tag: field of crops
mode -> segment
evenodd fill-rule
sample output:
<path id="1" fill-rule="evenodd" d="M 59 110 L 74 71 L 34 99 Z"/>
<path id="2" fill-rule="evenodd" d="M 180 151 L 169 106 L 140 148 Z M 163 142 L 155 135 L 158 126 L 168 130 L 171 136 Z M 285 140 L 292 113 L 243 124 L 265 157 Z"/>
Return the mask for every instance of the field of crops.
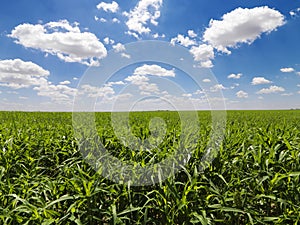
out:
<path id="1" fill-rule="evenodd" d="M 200 123 L 199 138 L 193 154 L 185 167 L 176 175 L 154 185 L 142 186 L 132 186 L 128 183 L 116 184 L 95 171 L 83 158 L 74 135 L 72 123 L 72 113 L 8 112 L 0 112 L 0 224 L 176 224 L 300 224 L 300 111 L 295 110 L 287 111 L 228 111 L 225 135 L 216 158 L 203 172 L 199 172 L 198 168 L 210 137 L 211 112 L 199 112 Z M 101 141 L 110 153 L 121 160 L 128 160 L 143 164 L 158 162 L 176 149 L 180 135 L 180 119 L 177 112 L 136 112 L 130 114 L 130 127 L 135 136 L 143 140 L 149 136 L 148 122 L 153 117 L 160 117 L 166 121 L 166 133 L 160 145 L 152 151 L 133 151 L 123 145 L 121 140 L 116 137 L 110 123 L 110 113 L 96 113 L 97 130 Z"/>

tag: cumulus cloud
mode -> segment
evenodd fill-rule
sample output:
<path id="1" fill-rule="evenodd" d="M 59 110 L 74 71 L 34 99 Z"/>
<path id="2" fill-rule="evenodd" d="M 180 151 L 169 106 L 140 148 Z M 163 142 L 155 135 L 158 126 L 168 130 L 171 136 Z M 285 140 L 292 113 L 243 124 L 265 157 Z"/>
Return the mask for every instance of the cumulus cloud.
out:
<path id="1" fill-rule="evenodd" d="M 254 41 L 261 36 L 262 33 L 269 33 L 275 30 L 279 27 L 285 24 L 284 17 L 278 10 L 272 9 L 267 6 L 257 7 L 249 9 L 247 8 L 238 8 L 222 16 L 222 20 L 216 20 L 212 19 L 209 24 L 209 27 L 205 31 L 203 36 L 203 40 L 211 45 L 219 51 L 229 54 L 232 53 L 227 49 L 236 47 L 240 43 L 245 43 L 250 44 Z"/>
<path id="2" fill-rule="evenodd" d="M 178 33 L 177 37 L 171 39 L 171 44 L 174 45 L 176 44 L 174 43 L 179 43 L 181 45 L 185 47 L 188 47 L 192 45 L 194 45 L 197 43 L 193 40 L 192 40 L 188 37 L 184 37 L 183 35 L 179 34 Z"/>
<path id="3" fill-rule="evenodd" d="M 70 81 L 66 80 L 58 83 L 62 85 L 67 85 L 71 83 Z"/>
<path id="4" fill-rule="evenodd" d="M 292 93 L 285 93 L 281 94 L 281 96 L 292 96 L 294 94 Z"/>
<path id="5" fill-rule="evenodd" d="M 118 44 L 112 46 L 112 47 L 116 53 L 121 53 L 121 57 L 130 59 L 131 57 L 130 55 L 125 53 L 126 49 L 124 45 L 120 43 L 116 43 Z"/>
<path id="6" fill-rule="evenodd" d="M 238 98 L 248 98 L 248 93 L 245 92 L 241 90 L 237 92 L 236 95 Z"/>
<path id="7" fill-rule="evenodd" d="M 155 83 L 151 83 L 149 82 L 149 78 L 144 75 L 133 75 L 128 77 L 124 80 L 130 82 L 135 85 L 138 86 L 139 90 L 141 90 L 143 92 L 153 93 L 154 92 L 159 92 L 159 89 Z"/>
<path id="8" fill-rule="evenodd" d="M 15 43 L 19 44 L 27 48 L 33 48 L 56 56 L 60 59 L 66 62 L 76 62 L 91 66 L 99 66 L 99 60 L 107 56 L 107 50 L 94 34 L 89 32 L 81 32 L 78 26 L 78 23 L 71 24 L 66 20 L 62 20 L 57 22 L 50 22 L 43 25 L 41 24 L 30 24 L 26 23 L 16 26 L 8 36 L 15 39 Z"/>
<path id="9" fill-rule="evenodd" d="M 228 89 L 221 84 L 217 84 L 212 87 L 210 89 L 211 92 L 217 92 L 218 91 Z"/>
<path id="10" fill-rule="evenodd" d="M 168 70 L 160 66 L 155 64 L 151 65 L 144 64 L 143 66 L 137 67 L 134 71 L 133 75 L 129 76 L 124 80 L 134 85 L 138 86 L 139 90 L 143 91 L 142 92 L 142 95 L 148 95 L 151 93 L 159 93 L 159 89 L 156 83 L 150 83 L 150 80 L 148 76 L 170 77 L 175 77 L 175 73 L 174 69 L 170 70 Z"/>
<path id="11" fill-rule="evenodd" d="M 63 103 L 67 102 L 70 103 L 72 99 L 72 98 L 76 93 L 77 90 L 66 85 L 58 84 L 60 85 L 49 84 L 51 83 L 48 82 L 44 83 L 39 86 L 33 88 L 33 90 L 37 91 L 37 95 L 50 98 L 53 101 L 59 103 Z"/>
<path id="12" fill-rule="evenodd" d="M 199 90 L 196 91 L 192 94 L 196 95 L 200 95 L 205 94 L 205 91 L 199 89 Z"/>
<path id="13" fill-rule="evenodd" d="M 128 77 L 124 80 L 131 82 L 133 84 L 138 85 L 142 85 L 149 81 L 149 78 L 143 75 L 144 76 L 140 75 L 133 75 Z"/>
<path id="14" fill-rule="evenodd" d="M 74 95 L 76 91 L 75 89 L 67 86 L 67 84 L 70 84 L 70 81 L 63 81 L 56 85 L 50 83 L 47 79 L 49 72 L 38 65 L 32 62 L 26 62 L 20 59 L 11 59 L 7 60 L 0 60 L 0 86 L 8 87 L 13 89 L 28 88 L 33 87 L 33 90 L 37 91 L 38 96 L 48 97 L 52 100 L 58 103 L 64 103 L 68 102 L 71 103 L 71 99 Z"/>
<path id="15" fill-rule="evenodd" d="M 197 36 L 197 34 L 192 30 L 188 30 L 188 36 L 192 38 L 198 37 Z"/>
<path id="16" fill-rule="evenodd" d="M 243 74 L 239 73 L 237 74 L 232 74 L 228 75 L 228 77 L 226 78 L 231 79 L 240 79 L 242 75 Z"/>
<path id="17" fill-rule="evenodd" d="M 254 77 L 252 80 L 251 84 L 254 85 L 266 84 L 273 83 L 271 81 L 266 79 L 263 77 Z"/>
<path id="18" fill-rule="evenodd" d="M 105 11 L 106 12 L 110 12 L 114 13 L 118 11 L 119 7 L 118 3 L 114 1 L 112 3 L 100 2 L 97 6 L 96 5 L 97 9 L 101 10 L 101 9 Z"/>
<path id="19" fill-rule="evenodd" d="M 207 83 L 211 82 L 211 80 L 206 78 L 206 79 L 201 80 L 205 83 Z"/>
<path id="20" fill-rule="evenodd" d="M 108 86 L 110 86 L 108 87 L 115 85 L 124 85 L 126 84 L 122 81 L 117 81 L 113 82 L 109 82 L 105 85 Z"/>
<path id="21" fill-rule="evenodd" d="M 142 34 L 147 34 L 151 32 L 151 30 L 148 25 L 149 21 L 152 25 L 157 26 L 158 24 L 157 20 L 160 16 L 160 7 L 162 6 L 163 0 L 140 0 L 137 4 L 134 9 L 129 12 L 125 12 L 122 14 L 128 18 L 126 22 L 127 28 L 128 26 L 129 31 L 133 31 L 132 32 L 127 34 L 137 33 L 141 35 Z"/>
<path id="22" fill-rule="evenodd" d="M 286 90 L 282 87 L 281 87 L 273 85 L 273 86 L 268 87 L 270 88 L 264 88 L 257 92 L 257 94 L 269 94 L 274 93 L 283 92 Z"/>
<path id="23" fill-rule="evenodd" d="M 294 68 L 289 67 L 287 68 L 281 68 L 280 71 L 284 73 L 288 73 L 296 71 L 294 69 Z"/>
<path id="24" fill-rule="evenodd" d="M 188 93 L 184 94 L 181 95 L 184 97 L 192 97 L 192 94 Z"/>
<path id="25" fill-rule="evenodd" d="M 168 70 L 158 65 L 152 64 L 154 65 L 149 65 L 145 64 L 145 65 L 139 67 L 135 69 L 134 74 L 135 75 L 150 75 L 164 77 L 175 77 L 175 73 L 174 69 L 170 70 Z"/>
<path id="26" fill-rule="evenodd" d="M 0 86 L 7 87 L 15 89 L 26 88 L 28 88 L 32 86 L 37 86 L 47 82 L 48 81 L 44 78 L 39 78 L 27 75 L 9 75 L 5 74 L 7 75 L 0 75 Z"/>
<path id="27" fill-rule="evenodd" d="M 39 85 L 48 81 L 44 78 L 46 77 L 50 74 L 49 71 L 44 69 L 38 65 L 32 62 L 28 61 L 26 62 L 20 59 L 10 59 L 6 60 L 0 60 L 0 86 L 3 86 L 13 88 L 13 89 L 26 88 L 33 86 Z"/>
<path id="28" fill-rule="evenodd" d="M 106 23 L 108 21 L 104 18 L 102 18 L 102 17 L 97 19 L 97 16 L 96 19 L 95 17 L 96 21 L 100 21 L 102 23 Z"/>
<path id="29" fill-rule="evenodd" d="M 82 85 L 82 87 L 81 87 L 84 92 L 88 94 L 88 97 L 94 97 L 92 98 L 99 97 L 107 97 L 115 94 L 115 93 L 114 89 L 110 86 L 106 85 L 102 87 L 98 87 L 90 85 L 86 84 L 88 85 Z"/>
<path id="30" fill-rule="evenodd" d="M 38 65 L 30 61 L 28 61 L 26 62 L 20 59 L 10 59 L 6 60 L 0 60 L 0 75 L 5 74 L 18 74 L 23 75 L 42 76 L 47 76 L 51 73 L 49 71 L 44 69 Z"/>
<path id="31" fill-rule="evenodd" d="M 291 10 L 289 13 L 291 17 L 298 17 L 299 16 L 300 8 L 296 8 L 298 9 Z"/>
<path id="32" fill-rule="evenodd" d="M 212 68 L 213 66 L 213 64 L 211 60 L 206 60 L 208 61 L 204 61 L 200 62 L 200 66 L 204 68 Z"/>
<path id="33" fill-rule="evenodd" d="M 214 51 L 212 46 L 210 45 L 205 44 L 201 44 L 198 46 L 192 46 L 190 50 L 190 52 L 193 56 L 195 61 L 199 61 L 201 66 L 204 67 L 209 68 L 213 66 L 211 60 L 212 59 L 214 58 Z"/>
<path id="34" fill-rule="evenodd" d="M 113 18 L 112 21 L 114 23 L 120 23 L 120 20 L 116 18 Z"/>
<path id="35" fill-rule="evenodd" d="M 115 41 L 114 40 L 109 38 L 110 37 L 105 37 L 103 40 L 103 41 L 106 45 L 111 44 L 111 45 L 115 43 Z"/>
<path id="36" fill-rule="evenodd" d="M 120 43 L 116 43 L 118 44 L 112 46 L 115 52 L 122 52 L 126 50 L 124 45 Z"/>
<path id="37" fill-rule="evenodd" d="M 130 59 L 132 57 L 130 55 L 123 52 L 122 51 L 121 55 L 123 58 L 127 58 Z"/>
<path id="38" fill-rule="evenodd" d="M 156 33 L 151 36 L 154 36 L 152 37 L 156 39 L 159 38 L 165 38 L 165 34 L 158 35 L 160 34 Z"/>

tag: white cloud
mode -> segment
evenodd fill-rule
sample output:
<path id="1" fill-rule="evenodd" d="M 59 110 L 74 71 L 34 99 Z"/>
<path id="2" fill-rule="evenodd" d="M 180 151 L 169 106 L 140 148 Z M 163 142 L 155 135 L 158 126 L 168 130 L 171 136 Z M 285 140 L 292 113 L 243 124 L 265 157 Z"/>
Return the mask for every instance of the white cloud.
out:
<path id="1" fill-rule="evenodd" d="M 188 36 L 192 38 L 198 37 L 197 36 L 197 34 L 192 30 L 188 30 Z"/>
<path id="2" fill-rule="evenodd" d="M 212 61 L 210 60 L 206 60 L 208 61 L 204 61 L 200 62 L 200 66 L 204 68 L 212 68 L 213 66 Z"/>
<path id="3" fill-rule="evenodd" d="M 109 38 L 110 37 L 105 37 L 103 40 L 103 42 L 107 45 L 111 44 L 111 45 L 115 43 L 115 41 L 114 40 Z"/>
<path id="4" fill-rule="evenodd" d="M 124 15 L 129 19 L 125 22 L 127 26 L 130 31 L 136 32 L 141 35 L 141 34 L 145 33 L 146 34 L 150 33 L 151 29 L 148 26 L 149 21 L 152 25 L 157 26 L 158 24 L 157 20 L 160 16 L 160 8 L 162 5 L 163 0 L 140 0 L 137 4 L 134 9 L 129 12 L 124 12 L 123 15 Z"/>
<path id="5" fill-rule="evenodd" d="M 198 90 L 193 93 L 194 94 L 196 95 L 205 94 L 205 91 L 202 90 Z"/>
<path id="6" fill-rule="evenodd" d="M 27 88 L 31 86 L 36 86 L 47 82 L 47 80 L 43 77 L 47 77 L 50 73 L 46 70 L 36 64 L 32 62 L 26 62 L 20 59 L 10 59 L 6 60 L 0 60 L 0 86 L 10 87 L 11 88 L 16 89 L 23 88 Z"/>
<path id="7" fill-rule="evenodd" d="M 230 89 L 234 89 L 240 85 L 239 83 L 234 83 L 230 88 Z"/>
<path id="8" fill-rule="evenodd" d="M 49 71 L 44 69 L 38 65 L 30 61 L 28 61 L 26 62 L 20 59 L 10 59 L 6 60 L 0 60 L 0 76 L 4 74 L 18 74 L 23 75 L 42 76 L 47 76 L 51 73 Z"/>
<path id="9" fill-rule="evenodd" d="M 109 11 L 113 13 L 117 12 L 119 8 L 119 6 L 117 2 L 113 1 L 112 3 L 107 3 L 103 2 L 99 3 L 96 7 L 97 7 L 97 9 L 101 10 L 102 8 L 105 12 L 109 12 Z"/>
<path id="10" fill-rule="evenodd" d="M 84 92 L 88 94 L 88 97 L 94 97 L 92 98 L 99 97 L 107 97 L 115 94 L 115 92 L 111 86 L 106 85 L 102 87 L 98 87 L 89 85 L 82 85 L 81 89 L 82 88 Z"/>
<path id="11" fill-rule="evenodd" d="M 124 85 L 126 84 L 122 81 L 117 81 L 113 82 L 109 82 L 105 85 L 108 86 L 110 86 L 108 87 L 115 85 Z"/>
<path id="12" fill-rule="evenodd" d="M 143 75 L 133 75 L 128 77 L 124 80 L 131 82 L 133 84 L 138 85 L 142 85 L 148 82 L 149 80 L 150 79 Z"/>
<path id="13" fill-rule="evenodd" d="M 66 20 L 62 20 L 58 22 L 50 22 L 44 25 L 38 24 L 35 25 L 31 24 L 23 24 L 19 25 L 13 29 L 9 37 L 16 39 L 16 43 L 28 48 L 38 49 L 42 51 L 56 56 L 66 62 L 76 62 L 91 66 L 99 66 L 99 60 L 107 56 L 107 50 L 94 34 L 89 32 L 81 32 L 78 27 L 78 23 L 71 24 Z"/>
<path id="14" fill-rule="evenodd" d="M 59 84 L 63 85 L 67 85 L 71 83 L 70 81 L 66 80 L 59 83 Z"/>
<path id="15" fill-rule="evenodd" d="M 78 78 L 77 77 L 73 77 L 73 80 L 78 80 Z"/>
<path id="16" fill-rule="evenodd" d="M 294 11 L 290 11 L 289 13 L 292 17 L 296 16 L 296 13 Z"/>
<path id="17" fill-rule="evenodd" d="M 19 99 L 25 100 L 29 98 L 24 96 L 19 96 Z"/>
<path id="18" fill-rule="evenodd" d="M 254 85 L 266 84 L 273 83 L 271 81 L 266 79 L 263 77 L 254 77 L 252 80 L 251 84 Z"/>
<path id="19" fill-rule="evenodd" d="M 149 83 L 144 85 L 139 86 L 139 89 L 145 92 L 156 93 L 160 92 L 159 91 L 159 89 L 157 85 L 158 84 L 153 83 Z"/>
<path id="20" fill-rule="evenodd" d="M 123 52 L 122 54 L 121 52 L 121 56 L 124 58 L 126 58 L 130 59 L 132 57 L 130 55 Z"/>
<path id="21" fill-rule="evenodd" d="M 210 45 L 202 44 L 198 46 L 199 47 L 193 46 L 191 47 L 190 52 L 193 56 L 195 61 L 200 61 L 202 67 L 204 67 L 208 68 L 212 67 L 212 64 L 211 59 L 215 58 L 214 57 L 214 51 L 212 46 Z"/>
<path id="22" fill-rule="evenodd" d="M 284 73 L 290 73 L 295 71 L 294 68 L 289 67 L 287 68 L 281 68 L 280 71 Z"/>
<path id="23" fill-rule="evenodd" d="M 181 45 L 185 47 L 188 47 L 192 45 L 194 45 L 197 43 L 193 40 L 192 40 L 188 37 L 184 37 L 183 35 L 179 34 L 178 33 L 177 37 L 171 39 L 171 41 L 170 41 L 172 45 L 175 45 L 175 43 L 179 43 Z"/>
<path id="24" fill-rule="evenodd" d="M 152 94 L 149 92 L 142 91 L 141 90 L 140 95 L 149 96 Z"/>
<path id="25" fill-rule="evenodd" d="M 116 43 L 118 44 L 112 46 L 112 47 L 116 53 L 121 53 L 121 57 L 130 59 L 132 57 L 128 54 L 127 54 L 124 52 L 126 49 L 124 45 L 120 43 Z"/>
<path id="26" fill-rule="evenodd" d="M 118 52 L 122 52 L 126 50 L 124 45 L 120 43 L 116 43 L 118 44 L 112 46 L 114 50 L 114 51 L 118 53 Z"/>
<path id="27" fill-rule="evenodd" d="M 182 94 L 183 97 L 192 97 L 192 94 L 188 93 L 186 94 Z"/>
<path id="28" fill-rule="evenodd" d="M 241 90 L 237 92 L 236 95 L 238 98 L 248 98 L 248 93 L 245 92 Z"/>
<path id="29" fill-rule="evenodd" d="M 131 82 L 133 85 L 137 85 L 139 89 L 143 92 L 148 93 L 158 93 L 159 91 L 157 84 L 148 82 L 151 80 L 146 76 L 150 76 L 169 77 L 175 77 L 175 74 L 174 69 L 170 70 L 168 70 L 160 66 L 155 64 L 151 65 L 144 64 L 143 66 L 137 67 L 134 71 L 133 75 L 126 78 L 125 81 Z"/>
<path id="30" fill-rule="evenodd" d="M 298 9 L 291 10 L 289 13 L 291 17 L 298 17 L 298 13 L 300 12 L 300 8 L 296 8 Z"/>
<path id="31" fill-rule="evenodd" d="M 270 88 L 264 88 L 257 92 L 257 94 L 269 94 L 274 93 L 283 92 L 286 90 L 282 87 L 280 87 L 274 85 L 272 86 L 268 87 Z"/>
<path id="32" fill-rule="evenodd" d="M 38 96 L 48 97 L 53 101 L 59 103 L 68 103 L 70 104 L 72 100 L 72 98 L 76 93 L 77 90 L 66 85 L 58 84 L 60 85 L 53 85 L 48 82 L 46 83 L 39 85 L 41 86 L 35 87 L 34 86 L 33 90 L 37 91 Z"/>
<path id="33" fill-rule="evenodd" d="M 281 96 L 292 96 L 294 94 L 292 93 L 285 93 L 281 94 Z"/>
<path id="34" fill-rule="evenodd" d="M 99 21 L 103 23 L 106 23 L 108 21 L 104 18 L 100 18 Z"/>
<path id="35" fill-rule="evenodd" d="M 232 53 L 227 49 L 230 47 L 236 47 L 240 43 L 245 43 L 250 44 L 254 41 L 261 36 L 262 33 L 269 33 L 275 30 L 279 27 L 285 24 L 284 17 L 279 11 L 270 8 L 266 6 L 261 7 L 257 7 L 249 9 L 247 8 L 238 8 L 222 16 L 222 20 L 216 20 L 212 19 L 209 24 L 209 27 L 205 31 L 203 36 L 203 40 L 207 42 L 219 51 L 229 54 Z"/>
<path id="36" fill-rule="evenodd" d="M 0 86 L 10 87 L 14 89 L 25 88 L 29 88 L 33 86 L 33 90 L 38 91 L 38 96 L 43 96 L 48 97 L 57 102 L 67 102 L 71 103 L 71 97 L 73 97 L 76 91 L 76 90 L 65 85 L 71 83 L 68 81 L 63 81 L 58 85 L 54 85 L 46 79 L 50 72 L 31 62 L 25 62 L 19 59 L 15 59 L 13 60 L 0 60 Z M 25 98 L 19 98 L 24 100 Z"/>
<path id="37" fill-rule="evenodd" d="M 134 32 L 128 31 L 127 31 L 124 33 L 134 37 L 139 40 L 140 40 L 140 38 L 138 34 Z"/>
<path id="38" fill-rule="evenodd" d="M 113 18 L 112 21 L 114 23 L 120 23 L 120 20 L 116 18 Z"/>
<path id="39" fill-rule="evenodd" d="M 156 33 L 151 36 L 154 36 L 152 37 L 156 39 L 159 38 L 165 38 L 165 34 L 158 35 L 160 34 Z"/>
<path id="40" fill-rule="evenodd" d="M 135 69 L 134 74 L 135 75 L 142 75 L 142 76 L 146 75 L 150 75 L 164 77 L 168 76 L 169 77 L 175 77 L 175 74 L 174 69 L 170 70 L 168 70 L 158 65 L 152 64 L 154 65 L 149 65 L 145 64 L 145 65 L 139 67 Z"/>
<path id="41" fill-rule="evenodd" d="M 228 75 L 228 77 L 226 78 L 231 79 L 240 79 L 242 75 L 243 74 L 239 73 L 237 74 L 232 74 Z"/>
<path id="42" fill-rule="evenodd" d="M 300 76 L 300 72 L 296 72 L 296 74 Z"/>
<path id="43" fill-rule="evenodd" d="M 142 92 L 148 92 L 150 93 L 155 92 L 159 92 L 159 90 L 156 84 L 154 83 L 149 83 L 149 78 L 144 75 L 134 75 L 127 77 L 125 80 L 130 82 L 135 85 L 137 85 Z"/>
<path id="44" fill-rule="evenodd" d="M 206 78 L 206 79 L 201 80 L 205 83 L 207 83 L 211 82 L 211 80 Z"/>
<path id="45" fill-rule="evenodd" d="M 210 89 L 211 92 L 217 92 L 218 91 L 228 89 L 221 84 L 217 84 L 212 87 Z"/>

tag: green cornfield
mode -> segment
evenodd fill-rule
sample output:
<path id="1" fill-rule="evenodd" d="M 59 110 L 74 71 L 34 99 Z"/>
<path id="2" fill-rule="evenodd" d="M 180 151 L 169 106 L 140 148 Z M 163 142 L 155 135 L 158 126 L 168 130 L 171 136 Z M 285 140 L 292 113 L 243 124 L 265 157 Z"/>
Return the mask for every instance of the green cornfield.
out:
<path id="1" fill-rule="evenodd" d="M 78 148 L 72 124 L 72 113 L 50 112 L 0 112 L 0 224 L 153 224 L 292 224 L 300 224 L 300 111 L 296 110 L 272 111 L 227 111 L 226 130 L 218 154 L 212 163 L 202 172 L 198 168 L 210 137 L 211 127 L 210 111 L 199 111 L 200 134 L 197 144 L 189 161 L 181 171 L 161 182 L 146 186 L 132 186 L 128 183 L 121 184 L 112 182 L 97 172 L 84 159 Z M 117 138 L 111 125 L 110 113 L 96 113 L 96 121 L 99 138 L 107 150 L 113 155 L 123 161 L 128 160 L 143 164 L 158 162 L 174 150 L 180 136 L 180 119 L 177 112 L 162 111 L 158 112 L 130 112 L 130 125 L 132 133 L 142 141 L 151 135 L 148 124 L 151 117 L 159 117 L 166 121 L 166 133 L 160 145 L 152 151 L 133 151 L 123 145 L 121 140 Z"/>

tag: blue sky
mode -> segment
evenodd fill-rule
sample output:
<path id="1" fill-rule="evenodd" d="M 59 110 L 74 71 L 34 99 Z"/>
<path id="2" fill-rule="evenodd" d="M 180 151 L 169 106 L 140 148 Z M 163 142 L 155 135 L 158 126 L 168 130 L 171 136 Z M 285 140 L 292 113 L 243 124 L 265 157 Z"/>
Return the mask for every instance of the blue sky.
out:
<path id="1" fill-rule="evenodd" d="M 300 108 L 300 29 L 300 4 L 299 0 L 257 1 L 222 1 L 176 0 L 93 1 L 54 0 L 48 1 L 29 0 L 25 1 L 3 1 L 0 10 L 0 110 L 63 111 L 71 111 L 74 106 L 73 99 L 83 91 L 85 97 L 94 99 L 96 110 L 103 111 L 115 109 L 121 110 L 180 109 L 208 109 L 216 102 L 220 102 L 219 107 L 229 109 L 279 109 Z M 200 76 L 200 86 L 192 82 L 189 75 L 174 65 L 145 61 L 122 68 L 105 83 L 86 83 L 86 75 L 89 68 L 96 70 L 104 65 L 111 54 L 119 54 L 121 58 L 130 62 L 135 56 L 127 48 L 129 43 L 140 42 L 147 40 L 163 41 L 172 46 L 181 45 L 191 57 L 185 59 L 190 66 L 209 72 L 211 77 Z M 211 97 L 213 93 L 217 93 L 219 97 Z M 159 55 L 159 49 L 152 49 Z M 179 53 L 178 60 L 182 57 Z"/>

